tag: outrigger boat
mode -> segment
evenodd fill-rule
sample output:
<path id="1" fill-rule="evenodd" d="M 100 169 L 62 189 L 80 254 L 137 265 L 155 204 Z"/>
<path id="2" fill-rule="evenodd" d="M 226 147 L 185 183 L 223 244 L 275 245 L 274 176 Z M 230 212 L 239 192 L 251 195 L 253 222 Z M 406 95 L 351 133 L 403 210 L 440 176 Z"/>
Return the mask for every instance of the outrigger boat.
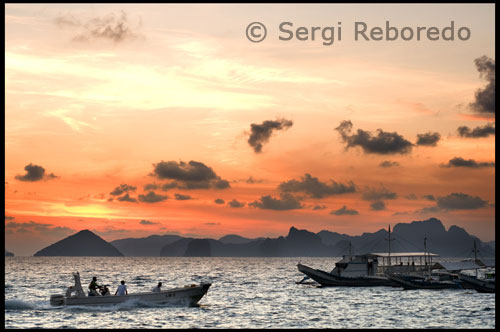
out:
<path id="1" fill-rule="evenodd" d="M 388 273 L 402 273 L 412 275 L 421 275 L 431 264 L 432 258 L 439 255 L 423 252 L 411 252 L 395 253 L 390 250 L 391 233 L 389 225 L 389 251 L 386 253 L 369 253 L 361 255 L 351 256 L 351 244 L 349 247 L 349 256 L 344 256 L 339 262 L 335 263 L 334 269 L 330 272 L 312 268 L 299 263 L 297 266 L 298 270 L 323 286 L 343 286 L 358 287 L 381 286 L 400 286 L 397 282 L 387 277 Z M 428 258 L 423 265 L 422 258 Z M 383 262 L 379 266 L 379 260 Z M 303 283 L 305 279 L 298 283 Z M 420 258 L 420 264 L 417 263 Z"/>
<path id="2" fill-rule="evenodd" d="M 459 279 L 464 283 L 475 289 L 477 292 L 484 293 L 495 293 L 495 276 L 494 272 L 487 272 L 485 278 L 480 278 L 473 276 L 468 275 L 461 273 L 459 275 Z"/>
<path id="3" fill-rule="evenodd" d="M 194 284 L 182 287 L 163 290 L 160 292 L 148 292 L 130 293 L 127 295 L 116 296 L 118 295 L 112 295 L 108 292 L 104 295 L 86 296 L 82 288 L 80 280 L 80 274 L 77 272 L 73 274 L 75 285 L 68 288 L 65 295 L 59 294 L 51 295 L 50 300 L 50 304 L 55 306 L 64 305 L 110 305 L 122 303 L 128 301 L 136 301 L 153 304 L 183 304 L 191 306 L 196 305 L 207 292 L 211 284 L 209 283 L 201 283 L 199 286 Z"/>

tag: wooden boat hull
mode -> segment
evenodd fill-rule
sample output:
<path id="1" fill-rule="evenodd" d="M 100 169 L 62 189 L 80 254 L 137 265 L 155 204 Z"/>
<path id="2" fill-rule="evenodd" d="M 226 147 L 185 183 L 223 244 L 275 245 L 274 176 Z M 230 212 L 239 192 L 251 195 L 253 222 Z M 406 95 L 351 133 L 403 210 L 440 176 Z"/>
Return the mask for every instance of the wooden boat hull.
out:
<path id="1" fill-rule="evenodd" d="M 477 291 L 483 293 L 495 293 L 495 283 L 494 281 L 490 281 L 478 279 L 472 276 L 468 276 L 463 274 L 459 274 L 459 279 L 466 284 L 473 288 Z"/>
<path id="2" fill-rule="evenodd" d="M 67 297 L 60 295 L 55 295 L 51 296 L 51 305 L 65 305 L 69 306 L 74 305 L 110 305 L 119 304 L 128 301 L 136 301 L 151 304 L 185 304 L 191 306 L 196 305 L 207 292 L 211 284 L 209 283 L 205 283 L 197 286 L 195 285 L 182 288 L 176 288 L 158 292 L 133 293 L 128 295 L 118 296 L 113 295 L 105 296 L 81 296 Z"/>
<path id="3" fill-rule="evenodd" d="M 387 278 L 383 277 L 372 276 L 354 277 L 343 277 L 334 275 L 325 271 L 320 270 L 311 268 L 301 264 L 297 265 L 299 271 L 303 273 L 323 286 L 336 286 L 359 287 L 387 286 L 396 286 L 397 284 Z"/>
<path id="4" fill-rule="evenodd" d="M 400 277 L 392 274 L 388 274 L 389 279 L 395 282 L 406 290 L 407 289 L 462 289 L 462 287 L 457 283 L 449 281 L 436 281 L 416 280 L 418 279 L 411 280 Z"/>

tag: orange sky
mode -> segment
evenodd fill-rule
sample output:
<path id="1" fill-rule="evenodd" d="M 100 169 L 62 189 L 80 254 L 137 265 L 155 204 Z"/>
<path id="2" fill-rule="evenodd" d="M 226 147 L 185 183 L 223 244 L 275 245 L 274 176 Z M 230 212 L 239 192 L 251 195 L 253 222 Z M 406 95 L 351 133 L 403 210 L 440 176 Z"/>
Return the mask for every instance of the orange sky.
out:
<path id="1" fill-rule="evenodd" d="M 495 195 L 494 134 L 472 137 L 459 136 L 457 127 L 494 128 L 494 112 L 469 106 L 476 100 L 476 91 L 486 89 L 491 80 L 476 67 L 475 60 L 483 56 L 494 62 L 494 4 L 464 5 L 119 5 L 10 4 L 6 6 L 5 198 L 6 249 L 18 255 L 29 255 L 54 242 L 83 229 L 91 229 L 107 240 L 167 233 L 216 238 L 231 233 L 249 237 L 286 235 L 291 225 L 317 232 L 324 229 L 354 235 L 375 231 L 387 225 L 437 217 L 447 226 L 458 225 L 485 241 L 494 240 Z M 453 20 L 456 26 L 467 26 L 472 32 L 468 41 L 353 41 L 353 21 L 363 21 L 372 26 L 384 26 L 386 19 L 396 26 L 447 26 Z M 342 40 L 325 47 L 321 41 L 279 41 L 278 24 L 285 21 L 294 22 L 294 26 L 336 26 L 342 21 Z M 259 44 L 248 41 L 245 36 L 246 25 L 257 20 L 268 26 L 268 38 Z M 259 153 L 248 143 L 254 123 L 255 135 L 270 134 Z M 435 145 L 416 145 L 418 134 L 440 134 Z M 399 137 L 409 148 L 405 152 L 376 139 Z M 121 184 L 134 188 L 127 193 L 135 202 L 121 200 L 127 192 L 111 195 Z M 352 127 L 344 140 L 338 128 L 343 121 L 351 121 Z M 352 183 L 355 189 L 350 193 L 336 190 Z M 162 189 L 162 185 L 176 181 L 175 187 Z M 146 184 L 157 184 L 156 190 L 145 190 Z M 243 206 L 230 207 L 232 199 Z"/>

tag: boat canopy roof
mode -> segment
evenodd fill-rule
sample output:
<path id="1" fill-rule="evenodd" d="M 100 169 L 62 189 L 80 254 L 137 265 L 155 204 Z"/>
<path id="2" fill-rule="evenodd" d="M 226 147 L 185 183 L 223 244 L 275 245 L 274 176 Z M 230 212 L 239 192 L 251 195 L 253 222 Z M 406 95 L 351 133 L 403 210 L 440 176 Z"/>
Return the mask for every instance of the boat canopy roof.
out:
<path id="1" fill-rule="evenodd" d="M 461 261 L 459 262 L 443 262 L 435 263 L 432 267 L 432 269 L 444 269 L 448 271 L 455 271 L 466 270 L 479 269 L 483 267 L 477 264 L 473 261 Z"/>
<path id="2" fill-rule="evenodd" d="M 391 252 L 390 254 L 388 253 L 369 253 L 368 255 L 380 257 L 407 257 L 422 257 L 429 256 L 436 257 L 440 255 L 436 254 L 427 252 Z"/>

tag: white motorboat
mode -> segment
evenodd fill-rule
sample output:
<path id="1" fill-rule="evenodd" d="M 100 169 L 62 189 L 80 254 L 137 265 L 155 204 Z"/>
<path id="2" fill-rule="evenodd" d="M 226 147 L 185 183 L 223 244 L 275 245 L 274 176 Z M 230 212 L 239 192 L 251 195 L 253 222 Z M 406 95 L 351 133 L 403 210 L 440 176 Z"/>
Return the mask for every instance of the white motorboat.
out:
<path id="1" fill-rule="evenodd" d="M 50 300 L 50 304 L 55 306 L 62 305 L 110 305 L 122 303 L 128 301 L 134 301 L 151 304 L 180 304 L 192 306 L 197 304 L 206 293 L 211 285 L 210 283 L 202 283 L 199 285 L 193 284 L 181 287 L 164 290 L 160 292 L 146 292 L 130 293 L 127 295 L 110 295 L 109 292 L 105 295 L 86 296 L 82 288 L 80 280 L 80 276 L 77 271 L 73 276 L 75 280 L 75 285 L 68 288 L 65 295 L 59 294 L 51 295 Z"/>

